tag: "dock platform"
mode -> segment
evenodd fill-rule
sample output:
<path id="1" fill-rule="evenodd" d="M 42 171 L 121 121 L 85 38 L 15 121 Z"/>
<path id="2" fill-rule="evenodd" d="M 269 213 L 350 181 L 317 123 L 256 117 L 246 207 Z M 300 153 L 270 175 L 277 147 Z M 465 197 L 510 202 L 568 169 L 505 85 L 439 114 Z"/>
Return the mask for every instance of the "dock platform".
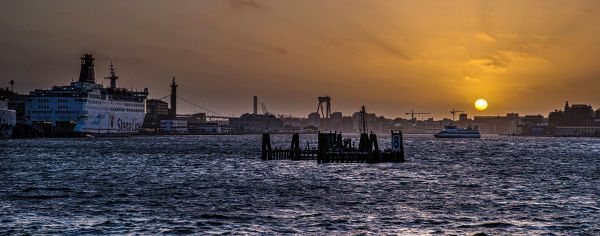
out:
<path id="1" fill-rule="evenodd" d="M 404 162 L 405 158 L 402 135 L 401 131 L 391 131 L 391 148 L 383 150 L 379 149 L 377 138 L 375 134 L 361 134 L 359 144 L 356 149 L 352 144 L 351 138 L 343 139 L 341 133 L 318 133 L 318 145 L 317 149 L 301 149 L 299 143 L 299 134 L 293 134 L 290 147 L 289 149 L 277 148 L 272 148 L 270 138 L 270 134 L 266 133 L 262 135 L 262 152 L 261 159 L 266 160 L 315 160 L 319 163 L 374 163 L 397 162 Z"/>

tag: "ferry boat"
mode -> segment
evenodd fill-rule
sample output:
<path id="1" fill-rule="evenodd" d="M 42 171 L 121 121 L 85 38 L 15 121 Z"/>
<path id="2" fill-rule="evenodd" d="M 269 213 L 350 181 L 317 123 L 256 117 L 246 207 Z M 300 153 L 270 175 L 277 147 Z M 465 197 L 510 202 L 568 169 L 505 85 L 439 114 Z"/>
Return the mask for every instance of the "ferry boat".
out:
<path id="1" fill-rule="evenodd" d="M 14 128 L 16 124 L 16 111 L 8 108 L 8 104 L 7 101 L 0 100 L 0 138 L 8 138 L 12 137 L 12 133 Z"/>
<path id="2" fill-rule="evenodd" d="M 105 87 L 100 84 L 96 83 L 94 71 L 94 57 L 90 54 L 85 54 L 81 59 L 81 69 L 79 79 L 66 86 L 56 86 L 46 90 L 36 89 L 27 96 L 25 103 L 26 122 L 35 128 L 50 132 L 52 136 L 70 136 L 74 134 L 78 136 L 125 135 L 140 131 L 145 115 L 145 102 L 148 95 L 147 87 L 143 92 L 136 92 L 121 88 L 117 88 L 116 84 L 117 76 L 112 63 L 110 67 L 110 76 L 105 78 L 110 80 L 110 87 Z"/>
<path id="3" fill-rule="evenodd" d="M 444 127 L 444 130 L 438 132 L 438 133 L 434 134 L 434 137 L 439 138 L 480 138 L 480 133 L 478 129 L 464 128 L 458 128 L 457 126 L 453 125 L 449 125 Z"/>

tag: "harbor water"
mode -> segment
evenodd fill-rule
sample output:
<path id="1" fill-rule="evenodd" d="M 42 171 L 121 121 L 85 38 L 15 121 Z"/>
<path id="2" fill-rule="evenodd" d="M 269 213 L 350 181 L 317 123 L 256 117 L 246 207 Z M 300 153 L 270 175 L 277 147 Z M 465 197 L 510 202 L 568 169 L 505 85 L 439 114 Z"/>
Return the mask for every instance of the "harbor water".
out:
<path id="1" fill-rule="evenodd" d="M 40 139 L 0 140 L 0 234 L 228 234 L 419 234 L 549 234 L 566 235 L 581 234 L 600 235 L 600 138 L 538 138 L 485 136 L 480 139 L 437 139 L 427 136 L 404 136 L 407 162 L 375 164 L 318 164 L 314 161 L 260 161 L 260 135 L 237 136 L 141 136 L 122 138 Z M 273 145 L 288 148 L 291 135 L 273 135 Z M 301 147 L 316 147 L 316 135 L 301 135 Z M 384 135 L 380 137 L 380 147 L 387 147 L 390 138 Z"/>

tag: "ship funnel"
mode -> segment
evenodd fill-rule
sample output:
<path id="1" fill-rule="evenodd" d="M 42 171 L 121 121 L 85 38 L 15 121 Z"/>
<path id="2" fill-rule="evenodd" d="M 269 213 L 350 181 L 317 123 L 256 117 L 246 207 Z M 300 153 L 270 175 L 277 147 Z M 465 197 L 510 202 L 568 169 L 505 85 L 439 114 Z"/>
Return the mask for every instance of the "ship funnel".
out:
<path id="1" fill-rule="evenodd" d="M 79 82 L 95 83 L 94 62 L 93 64 L 94 59 L 92 55 L 90 54 L 84 54 L 82 58 L 80 58 L 81 60 L 81 67 L 79 79 Z"/>

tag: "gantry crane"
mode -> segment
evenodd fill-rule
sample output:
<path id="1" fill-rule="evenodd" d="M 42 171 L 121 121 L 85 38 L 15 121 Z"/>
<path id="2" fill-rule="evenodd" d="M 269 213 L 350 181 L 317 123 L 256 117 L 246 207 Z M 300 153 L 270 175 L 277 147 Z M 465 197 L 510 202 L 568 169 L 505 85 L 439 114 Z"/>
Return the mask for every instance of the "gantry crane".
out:
<path id="1" fill-rule="evenodd" d="M 319 101 L 317 109 L 317 113 L 320 114 L 321 119 L 322 118 L 329 119 L 331 116 L 331 97 L 327 96 L 323 96 L 325 97 L 318 97 L 318 101 Z M 323 103 L 325 103 L 325 112 L 324 110 Z"/>

